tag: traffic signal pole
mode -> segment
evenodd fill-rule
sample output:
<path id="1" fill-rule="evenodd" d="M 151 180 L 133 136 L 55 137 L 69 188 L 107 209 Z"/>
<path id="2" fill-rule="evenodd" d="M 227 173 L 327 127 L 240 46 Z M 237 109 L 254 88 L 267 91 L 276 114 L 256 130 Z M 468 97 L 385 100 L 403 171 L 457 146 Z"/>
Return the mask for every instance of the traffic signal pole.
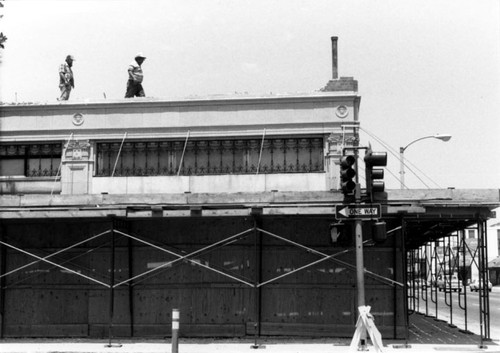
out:
<path id="1" fill-rule="evenodd" d="M 348 147 L 343 149 L 340 161 L 340 174 L 341 188 L 344 195 L 344 204 L 347 204 L 340 212 L 336 210 L 336 217 L 344 216 L 348 218 L 353 218 L 354 226 L 356 265 L 357 305 L 359 312 L 356 328 L 350 348 L 360 351 L 367 351 L 367 334 L 369 333 L 376 350 L 381 352 L 382 343 L 381 336 L 374 323 L 373 317 L 370 313 L 370 307 L 365 305 L 365 291 L 363 235 L 362 222 L 367 214 L 372 218 L 380 218 L 381 214 L 380 205 L 373 205 L 374 193 L 380 193 L 384 191 L 383 174 L 383 169 L 372 167 L 386 166 L 388 155 L 384 152 L 372 152 L 371 147 Z M 366 197 L 369 204 L 363 203 L 358 173 L 358 149 L 366 149 L 364 160 L 366 176 Z M 372 236 L 376 241 L 385 240 L 385 222 L 377 222 L 372 228 Z M 355 151 L 353 155 L 346 155 L 347 148 Z M 352 192 L 354 192 L 354 205 L 348 205 L 348 203 L 353 201 Z M 351 217 L 352 210 L 359 211 Z M 355 182 L 351 179 L 355 178 Z"/>
<path id="2" fill-rule="evenodd" d="M 355 231 L 354 232 L 355 235 L 356 271 L 357 274 L 356 279 L 358 294 L 358 307 L 365 306 L 365 294 L 364 271 L 364 257 L 363 244 L 362 223 L 362 219 L 355 219 L 354 222 Z M 359 182 L 358 163 L 358 149 L 355 149 L 355 164 L 354 164 L 356 173 L 355 178 L 355 182 L 354 197 L 355 203 L 358 207 L 361 203 L 361 186 Z"/>
<path id="3" fill-rule="evenodd" d="M 357 294 L 357 308 L 365 306 L 365 292 L 364 269 L 363 235 L 362 230 L 362 220 L 356 219 L 354 222 L 355 230 L 355 234 L 356 272 Z M 363 328 L 360 338 L 360 350 L 367 350 L 366 345 L 366 330 L 367 329 Z M 355 202 L 358 206 L 361 202 L 361 194 L 360 185 L 357 181 L 355 192 Z"/>
<path id="4" fill-rule="evenodd" d="M 362 221 L 361 219 L 355 219 L 354 222 L 355 249 L 356 259 L 356 273 L 357 295 L 357 308 L 364 307 L 365 305 L 365 292 L 364 269 L 364 255 L 363 244 Z M 354 201 L 358 207 L 361 203 L 361 186 L 359 182 L 358 163 L 358 150 L 357 147 L 354 151 L 355 161 L 354 168 L 355 166 L 355 178 Z M 358 350 L 363 351 L 367 350 L 366 340 L 367 336 L 366 328 L 363 326 L 360 333 Z"/>
<path id="5" fill-rule="evenodd" d="M 354 220 L 355 230 L 355 235 L 356 257 L 357 280 L 358 298 L 358 306 L 365 306 L 365 294 L 364 271 L 364 262 L 363 245 L 362 222 L 361 220 Z"/>

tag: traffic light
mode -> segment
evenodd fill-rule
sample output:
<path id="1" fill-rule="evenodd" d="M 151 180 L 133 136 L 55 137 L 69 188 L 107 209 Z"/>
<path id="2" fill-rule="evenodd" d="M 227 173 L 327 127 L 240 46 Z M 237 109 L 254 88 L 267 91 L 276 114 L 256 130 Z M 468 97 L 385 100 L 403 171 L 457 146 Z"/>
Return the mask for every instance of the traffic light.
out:
<path id="1" fill-rule="evenodd" d="M 386 226 L 386 222 L 381 221 L 377 221 L 372 223 L 372 230 L 371 228 L 372 234 L 372 240 L 376 242 L 376 243 L 380 243 L 386 241 L 387 237 Z"/>
<path id="2" fill-rule="evenodd" d="M 384 176 L 384 169 L 380 168 L 373 168 L 376 167 L 385 167 L 387 164 L 387 152 L 373 152 L 370 147 L 366 153 L 364 159 L 365 164 L 366 188 L 367 195 L 372 201 L 376 193 L 382 193 L 385 189 L 385 185 L 383 180 Z"/>
<path id="3" fill-rule="evenodd" d="M 341 237 L 342 236 L 344 231 L 345 225 L 344 223 L 331 223 L 329 227 L 330 231 L 330 235 L 332 243 L 336 244 L 340 236 Z"/>
<path id="4" fill-rule="evenodd" d="M 356 176 L 356 172 L 353 167 L 356 161 L 355 157 L 352 155 L 341 156 L 340 163 L 340 181 L 341 189 L 344 195 L 351 195 L 354 191 L 356 187 L 356 182 L 352 179 Z"/>
<path id="5" fill-rule="evenodd" d="M 334 246 L 343 247 L 348 247 L 352 245 L 353 235 L 354 234 L 353 227 L 353 222 L 349 222 L 345 223 L 339 222 L 329 224 L 330 235 L 331 241 Z"/>

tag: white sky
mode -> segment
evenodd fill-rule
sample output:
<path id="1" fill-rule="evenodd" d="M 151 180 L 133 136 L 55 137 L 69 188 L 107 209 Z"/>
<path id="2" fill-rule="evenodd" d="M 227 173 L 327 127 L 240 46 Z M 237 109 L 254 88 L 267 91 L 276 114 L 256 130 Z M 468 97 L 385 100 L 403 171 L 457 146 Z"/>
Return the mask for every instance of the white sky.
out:
<path id="1" fill-rule="evenodd" d="M 57 70 L 67 54 L 75 55 L 74 69 L 76 89 L 72 93 L 70 100 L 110 98 L 115 99 L 124 97 L 127 76 L 126 68 L 140 50 L 148 57 L 143 65 L 146 96 L 168 98 L 246 92 L 250 94 L 312 92 L 324 87 L 331 77 L 331 36 L 339 36 L 339 76 L 353 76 L 359 83 L 361 126 L 397 150 L 417 138 L 438 133 L 448 133 L 454 137 L 447 143 L 432 139 L 420 141 L 406 150 L 405 157 L 441 187 L 472 188 L 500 188 L 500 0 L 156 0 L 7 0 L 1 10 L 0 29 L 8 38 L 5 49 L 0 51 L 0 100 L 6 102 L 41 102 L 54 102 L 59 95 Z M 405 183 L 412 188 L 426 188 L 408 169 Z M 399 177 L 399 158 L 389 153 L 389 170 Z M 375 150 L 384 150 L 374 139 L 362 133 L 362 144 L 371 142 Z M 389 188 L 399 188 L 399 181 L 387 172 L 386 181 Z M 431 187 L 437 187 L 431 181 L 423 179 Z"/>

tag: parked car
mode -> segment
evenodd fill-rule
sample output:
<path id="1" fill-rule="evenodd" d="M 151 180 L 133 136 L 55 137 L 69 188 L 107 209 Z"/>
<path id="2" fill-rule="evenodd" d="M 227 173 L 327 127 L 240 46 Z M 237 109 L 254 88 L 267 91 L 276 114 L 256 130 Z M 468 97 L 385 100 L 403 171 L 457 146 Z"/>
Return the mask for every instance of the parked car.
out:
<path id="1" fill-rule="evenodd" d="M 431 281 L 429 280 L 422 279 L 421 282 L 421 288 L 425 290 L 426 289 L 431 287 Z"/>
<path id="2" fill-rule="evenodd" d="M 445 290 L 456 291 L 461 292 L 462 288 L 462 284 L 457 275 L 442 275 L 438 277 L 436 281 L 437 287 L 439 291 L 447 291 Z"/>
<path id="3" fill-rule="evenodd" d="M 469 284 L 470 291 L 474 291 L 478 292 L 483 286 L 483 282 L 482 279 L 473 279 Z M 492 284 L 488 279 L 487 283 L 488 291 L 492 292 Z"/>
<path id="4" fill-rule="evenodd" d="M 424 289 L 427 287 L 427 283 L 426 283 L 425 279 L 421 278 L 415 278 L 417 279 L 413 279 L 413 281 L 408 281 L 408 286 L 411 287 L 415 286 L 416 289 L 420 288 Z"/>

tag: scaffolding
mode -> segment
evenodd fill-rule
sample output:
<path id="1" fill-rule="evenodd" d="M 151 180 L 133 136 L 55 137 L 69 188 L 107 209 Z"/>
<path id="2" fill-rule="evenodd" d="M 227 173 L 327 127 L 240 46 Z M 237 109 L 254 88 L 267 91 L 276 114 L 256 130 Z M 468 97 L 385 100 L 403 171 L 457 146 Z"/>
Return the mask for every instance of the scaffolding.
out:
<path id="1" fill-rule="evenodd" d="M 485 341 L 490 341 L 490 318 L 487 262 L 487 232 L 486 221 L 481 218 L 476 218 L 473 224 L 462 224 L 457 221 L 457 229 L 451 233 L 447 227 L 445 232 L 441 232 L 438 224 L 428 235 L 427 241 L 419 246 L 408 250 L 406 258 L 407 262 L 407 293 L 409 314 L 421 314 L 439 321 L 447 322 L 450 327 L 458 327 L 460 331 L 466 334 L 472 334 L 470 326 L 475 325 L 474 329 L 481 338 L 480 346 Z M 478 281 L 477 296 L 470 290 L 471 281 L 474 277 Z M 477 235 L 477 239 L 466 238 L 466 229 L 471 230 Z M 478 303 L 479 309 L 477 314 L 471 308 L 471 303 Z"/>

